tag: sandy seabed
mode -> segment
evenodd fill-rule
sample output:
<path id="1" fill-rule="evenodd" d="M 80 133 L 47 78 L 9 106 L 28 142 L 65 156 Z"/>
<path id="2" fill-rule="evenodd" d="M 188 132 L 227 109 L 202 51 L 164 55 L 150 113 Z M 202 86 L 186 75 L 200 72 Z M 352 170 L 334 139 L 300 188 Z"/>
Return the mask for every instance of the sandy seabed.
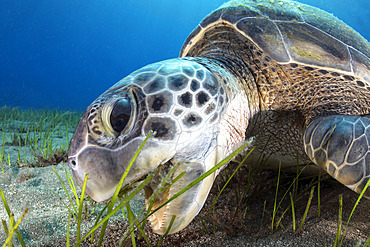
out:
<path id="1" fill-rule="evenodd" d="M 333 180 L 329 179 L 321 183 L 321 215 L 318 217 L 318 204 L 316 191 L 303 227 L 299 233 L 294 233 L 292 229 L 292 219 L 290 210 L 281 221 L 283 226 L 272 232 L 271 227 L 272 213 L 275 195 L 276 171 L 263 171 L 258 179 L 261 184 L 248 202 L 247 209 L 244 216 L 244 208 L 236 209 L 237 191 L 232 187 L 237 185 L 238 181 L 232 180 L 219 199 L 216 205 L 215 215 L 206 217 L 218 192 L 217 185 L 213 188 L 203 209 L 188 227 L 178 233 L 166 237 L 160 246 L 333 246 L 337 229 L 339 202 L 339 195 L 343 195 L 343 229 L 358 195 Z M 28 212 L 20 225 L 20 231 L 27 246 L 65 246 L 67 224 L 69 212 L 58 197 L 62 198 L 63 203 L 69 204 L 64 191 L 51 166 L 38 168 L 22 167 L 5 167 L 5 172 L 0 175 L 0 186 L 4 193 L 10 208 L 17 220 L 26 207 Z M 362 199 L 357 207 L 348 227 L 342 246 L 356 246 L 357 242 L 365 243 L 370 233 L 370 200 Z M 122 235 L 128 225 L 121 213 L 111 219 L 105 238 L 103 246 L 117 246 Z M 295 205 L 296 223 L 298 228 L 307 204 L 308 193 Z M 66 162 L 53 166 L 67 184 L 65 177 L 65 170 L 70 171 Z M 93 225 L 97 212 L 83 221 L 83 231 L 87 232 Z M 147 226 L 145 230 L 151 243 L 155 245 L 161 237 L 152 233 Z M 132 203 L 132 207 L 136 212 L 143 204 L 143 196 L 139 195 Z M 279 198 L 283 197 L 284 183 L 290 184 L 289 178 L 282 177 Z M 8 219 L 4 208 L 1 204 L 0 209 L 0 219 Z M 283 200 L 282 209 L 290 205 L 290 200 Z M 85 241 L 81 246 L 96 246 L 96 244 Z M 75 224 L 71 224 L 71 236 L 75 236 Z M 0 231 L 0 242 L 5 242 L 4 232 Z M 148 246 L 144 241 L 138 240 L 137 246 Z M 132 241 L 128 241 L 123 245 L 130 246 Z M 301 187 L 308 186 L 302 182 Z M 13 240 L 17 247 L 17 240 Z M 282 215 L 279 211 L 277 216 Z"/>
<path id="2" fill-rule="evenodd" d="M 297 233 L 293 231 L 293 222 L 290 208 L 282 219 L 280 227 L 272 231 L 271 226 L 275 197 L 278 171 L 263 171 L 253 180 L 247 202 L 243 197 L 244 204 L 238 203 L 240 195 L 247 178 L 242 171 L 236 176 L 231 181 L 217 201 L 214 213 L 210 213 L 213 201 L 235 167 L 232 163 L 220 173 L 200 214 L 183 230 L 175 234 L 168 236 L 161 242 L 161 246 L 308 246 L 333 246 L 338 227 L 339 195 L 343 195 L 343 220 L 342 233 L 344 233 L 345 225 L 358 197 L 357 194 L 330 178 L 320 183 L 320 217 L 319 214 L 317 186 L 305 221 L 301 230 Z M 68 199 L 62 186 L 52 168 L 56 170 L 66 185 L 68 184 L 64 171 L 71 172 L 66 162 L 39 168 L 36 160 L 32 167 L 13 165 L 9 166 L 3 162 L 4 173 L 0 173 L 0 188 L 3 192 L 16 221 L 27 207 L 28 211 L 20 225 L 19 229 L 27 246 L 65 246 L 69 213 L 64 204 L 69 205 Z M 348 226 L 342 246 L 355 246 L 360 242 L 362 247 L 370 236 L 370 200 L 363 198 L 356 209 Z M 117 246 L 128 225 L 121 211 L 110 219 L 104 240 L 103 246 Z M 296 194 L 302 197 L 295 202 L 296 228 L 300 225 L 306 207 L 310 192 L 309 179 L 300 179 Z M 285 193 L 294 180 L 294 176 L 287 174 L 280 177 L 278 200 L 284 197 Z M 83 219 L 82 228 L 82 234 L 88 232 L 93 225 L 103 205 L 99 205 L 94 213 Z M 140 194 L 131 201 L 131 206 L 134 212 L 138 212 L 144 205 L 144 195 Z M 17 160 L 18 146 L 4 145 L 5 151 L 11 160 Z M 152 246 L 157 246 L 160 236 L 151 232 L 148 225 L 144 230 Z M 277 211 L 276 218 L 280 218 L 285 209 L 289 208 L 291 204 L 288 194 Z M 75 243 L 76 229 L 76 222 L 71 218 L 71 243 Z M 0 200 L 0 219 L 8 221 L 8 216 Z M 21 155 L 28 160 L 32 159 L 30 149 L 24 148 Z M 96 242 L 84 241 L 80 246 L 96 246 Z M 3 230 L 0 230 L 0 244 L 4 243 L 6 238 Z M 137 246 L 149 246 L 142 239 L 136 241 Z M 87 209 L 90 210 L 96 205 L 87 201 Z M 14 237 L 14 246 L 19 246 L 19 241 Z M 123 246 L 131 246 L 130 238 Z M 62 142 L 62 139 L 56 139 L 54 143 Z"/>

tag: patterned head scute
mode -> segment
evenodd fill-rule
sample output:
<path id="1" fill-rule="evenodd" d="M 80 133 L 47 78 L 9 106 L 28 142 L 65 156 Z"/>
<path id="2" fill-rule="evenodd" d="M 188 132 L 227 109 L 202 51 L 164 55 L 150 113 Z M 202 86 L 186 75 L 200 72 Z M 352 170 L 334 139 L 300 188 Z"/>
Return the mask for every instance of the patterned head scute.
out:
<path id="1" fill-rule="evenodd" d="M 216 109 L 219 111 L 225 107 L 225 95 L 224 90 L 219 84 L 216 77 L 204 67 L 195 62 L 185 60 L 174 59 L 149 65 L 133 73 L 129 76 L 131 79 L 130 86 L 134 86 L 140 89 L 145 96 L 145 104 L 149 117 L 144 121 L 143 130 L 144 134 L 151 130 L 156 132 L 155 137 L 162 140 L 173 140 L 177 138 L 182 131 L 196 128 L 203 124 L 214 122 L 218 119 L 219 114 L 213 114 Z M 113 88 L 120 88 L 127 84 L 127 79 L 122 81 L 113 86 Z"/>
<path id="2" fill-rule="evenodd" d="M 149 93 L 147 94 L 153 93 L 165 88 L 166 86 L 166 82 L 165 77 L 161 76 L 157 76 L 151 81 L 143 88 L 144 92 L 145 93 Z"/>
<path id="3" fill-rule="evenodd" d="M 190 92 L 186 92 L 184 93 L 179 96 L 178 97 L 178 103 L 183 106 L 187 108 L 191 108 L 193 103 L 192 94 Z"/>
<path id="4" fill-rule="evenodd" d="M 86 119 L 89 139 L 90 144 L 113 148 L 118 148 L 126 142 L 138 136 L 146 136 L 150 130 L 156 131 L 154 137 L 158 140 L 177 142 L 183 132 L 192 131 L 208 124 L 216 123 L 225 106 L 226 98 L 225 90 L 219 84 L 215 75 L 204 67 L 193 61 L 177 59 L 160 62 L 146 66 L 134 72 L 114 85 L 97 99 L 89 108 Z M 112 111 L 119 102 L 124 105 L 131 104 L 126 111 L 133 112 L 131 117 L 125 126 L 112 127 Z M 118 119 L 116 124 L 124 120 Z M 119 134 L 115 129 L 122 130 Z"/>
<path id="5" fill-rule="evenodd" d="M 194 112 L 195 113 L 191 112 L 193 113 L 189 113 L 183 118 L 182 122 L 185 127 L 189 128 L 189 129 L 197 126 L 201 124 L 203 120 L 201 116 Z"/>
<path id="6" fill-rule="evenodd" d="M 200 87 L 200 85 L 198 81 L 196 80 L 192 80 L 191 83 L 190 87 L 193 92 L 196 92 Z"/>
<path id="7" fill-rule="evenodd" d="M 177 136 L 176 137 L 176 132 L 178 129 L 178 127 L 176 123 L 173 119 L 165 117 L 158 117 L 154 118 L 151 118 L 147 119 L 146 123 L 144 126 L 144 130 L 147 134 L 151 129 L 155 133 L 155 137 L 162 140 L 174 140 Z"/>
<path id="8" fill-rule="evenodd" d="M 171 92 L 167 91 L 164 91 L 157 94 L 151 95 L 149 95 L 147 99 L 148 105 L 148 109 L 150 113 L 168 113 L 170 110 L 173 104 L 173 95 Z"/>

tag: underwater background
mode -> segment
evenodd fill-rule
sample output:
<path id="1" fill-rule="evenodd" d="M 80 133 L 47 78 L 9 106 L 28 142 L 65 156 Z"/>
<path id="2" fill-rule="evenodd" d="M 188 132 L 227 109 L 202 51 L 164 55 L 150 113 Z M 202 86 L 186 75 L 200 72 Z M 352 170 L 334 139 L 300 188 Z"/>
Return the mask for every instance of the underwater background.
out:
<path id="1" fill-rule="evenodd" d="M 86 1 L 72 0 L 0 0 L 0 106 L 27 108 L 46 108 L 64 110 L 83 110 L 102 93 L 116 82 L 138 68 L 150 63 L 179 56 L 180 49 L 187 36 L 205 16 L 225 1 L 219 0 L 156 0 L 118 0 L 104 1 L 92 0 Z M 370 41 L 370 13 L 369 0 L 303 0 L 299 2 L 310 4 L 330 12 L 351 26 Z"/>
<path id="2" fill-rule="evenodd" d="M 81 200 L 84 210 L 79 210 L 79 221 L 76 210 L 70 210 L 81 193 L 80 186 L 75 186 L 67 163 L 69 144 L 82 113 L 97 97 L 118 81 L 137 69 L 154 62 L 177 57 L 186 38 L 204 17 L 226 1 L 222 0 L 66 0 L 0 0 L 0 217 L 3 225 L 0 231 L 0 245 L 13 238 L 14 246 L 20 246 L 22 237 L 26 246 L 66 246 L 69 234 L 75 243 L 79 230 L 85 235 L 98 221 L 104 206 L 87 199 Z M 302 190 L 298 193 L 298 175 L 293 181 L 289 174 L 283 184 L 297 184 L 295 186 L 278 190 L 280 177 L 273 171 L 253 174 L 259 179 L 254 180 L 255 186 L 249 186 L 251 169 L 243 168 L 217 202 L 216 213 L 222 227 L 218 226 L 216 233 L 203 231 L 203 220 L 197 220 L 180 235 L 167 236 L 162 246 L 178 246 L 179 241 L 189 244 L 184 246 L 198 246 L 205 241 L 210 246 L 285 246 L 291 243 L 297 243 L 301 246 L 332 246 L 342 226 L 338 222 L 338 197 L 344 195 L 343 215 L 349 216 L 358 196 L 341 185 L 333 185 L 333 180 L 324 181 L 319 174 L 317 181 L 323 180 L 322 191 L 322 215 L 320 216 L 320 199 L 311 206 L 309 219 L 304 223 L 305 231 L 297 237 L 295 230 L 278 230 L 271 234 L 271 211 L 275 215 L 276 198 L 284 198 L 288 191 L 304 199 L 296 202 L 296 215 L 301 217 L 306 206 L 309 190 L 313 191 L 315 185 L 299 179 Z M 334 14 L 370 41 L 370 11 L 369 0 L 301 0 L 300 2 L 315 6 Z M 357 208 L 343 246 L 354 246 L 358 243 L 370 242 L 370 200 L 364 200 Z M 121 211 L 110 218 L 104 246 L 115 246 L 130 226 Z M 230 218 L 229 205 L 241 206 L 236 191 L 244 191 L 249 205 L 242 210 L 244 221 L 235 220 L 239 213 Z M 235 166 L 229 165 L 218 177 L 218 183 L 207 202 L 214 202 L 219 189 L 226 184 Z M 135 215 L 144 207 L 144 197 L 141 191 L 129 204 Z M 20 223 L 17 236 L 12 236 L 6 228 L 11 228 L 11 212 Z M 158 236 L 147 230 L 150 243 L 160 243 Z M 283 217 L 291 202 L 287 201 L 277 210 Z M 200 219 L 208 218 L 208 209 L 201 210 Z M 283 224 L 290 226 L 290 218 L 286 217 Z M 320 184 L 316 190 L 319 198 Z M 248 222 L 247 226 L 239 222 Z M 208 221 L 208 229 L 212 228 Z"/>

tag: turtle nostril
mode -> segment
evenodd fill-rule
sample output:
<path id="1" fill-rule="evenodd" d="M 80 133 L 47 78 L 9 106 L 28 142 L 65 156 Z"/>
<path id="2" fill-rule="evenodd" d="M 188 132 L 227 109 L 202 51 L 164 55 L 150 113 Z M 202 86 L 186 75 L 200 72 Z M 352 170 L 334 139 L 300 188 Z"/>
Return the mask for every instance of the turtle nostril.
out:
<path id="1" fill-rule="evenodd" d="M 75 169 L 77 164 L 75 158 L 69 158 L 68 163 L 70 167 L 70 168 Z"/>

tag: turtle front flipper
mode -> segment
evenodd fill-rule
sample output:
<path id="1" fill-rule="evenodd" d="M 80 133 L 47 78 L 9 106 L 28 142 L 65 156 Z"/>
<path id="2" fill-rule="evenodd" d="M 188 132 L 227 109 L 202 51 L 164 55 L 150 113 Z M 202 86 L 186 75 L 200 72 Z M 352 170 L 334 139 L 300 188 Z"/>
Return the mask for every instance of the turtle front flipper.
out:
<path id="1" fill-rule="evenodd" d="M 314 163 L 328 172 L 330 175 L 349 188 L 360 194 L 370 177 L 370 116 L 364 116 L 332 115 L 319 117 L 315 119 L 310 123 L 305 131 L 304 138 L 305 150 L 307 154 Z M 367 189 L 364 196 L 370 199 L 370 189 Z"/>

